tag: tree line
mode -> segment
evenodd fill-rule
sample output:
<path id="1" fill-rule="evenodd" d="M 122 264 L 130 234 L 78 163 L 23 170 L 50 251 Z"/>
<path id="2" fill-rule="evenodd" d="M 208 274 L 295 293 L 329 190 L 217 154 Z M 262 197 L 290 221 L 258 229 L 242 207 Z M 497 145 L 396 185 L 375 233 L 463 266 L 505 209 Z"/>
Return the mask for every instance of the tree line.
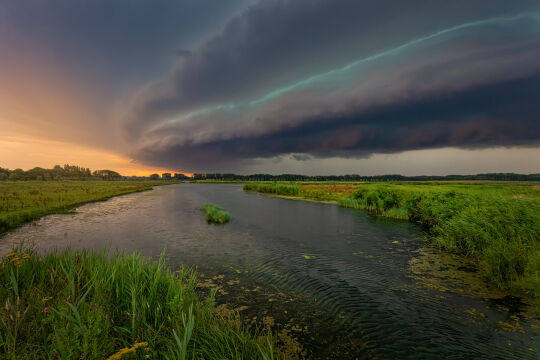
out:
<path id="1" fill-rule="evenodd" d="M 384 175 L 370 176 L 364 176 L 356 174 L 345 175 L 311 176 L 296 174 L 283 174 L 279 175 L 263 174 L 240 175 L 232 173 L 196 173 L 189 177 L 181 173 L 163 173 L 161 177 L 159 174 L 152 174 L 148 177 L 131 177 L 136 179 L 171 180 L 204 180 L 227 181 L 451 181 L 468 181 L 472 180 L 495 181 L 540 181 L 540 174 L 493 173 L 469 175 L 423 176 Z M 21 169 L 10 170 L 0 167 L 0 181 L 31 180 L 61 180 L 70 179 L 74 180 L 95 179 L 113 180 L 127 178 L 112 170 L 98 170 L 92 171 L 88 168 L 67 164 L 63 166 L 57 165 L 50 169 L 38 167 L 25 171 Z"/>
<path id="2" fill-rule="evenodd" d="M 98 170 L 92 171 L 88 168 L 66 164 L 63 166 L 57 165 L 50 169 L 38 167 L 25 171 L 21 169 L 17 169 L 11 170 L 0 167 L 0 181 L 4 181 L 8 180 L 12 181 L 23 180 L 62 180 L 69 179 L 73 180 L 96 179 L 103 179 L 108 180 L 121 179 L 122 177 L 119 173 L 111 170 Z"/>
<path id="3" fill-rule="evenodd" d="M 240 175 L 229 173 L 194 173 L 192 180 L 206 180 L 229 181 L 451 181 L 468 181 L 473 180 L 496 181 L 540 181 L 540 174 L 493 173 L 489 173 L 472 175 L 423 176 L 384 175 L 370 176 L 363 176 L 355 174 L 347 175 L 311 176 L 292 174 L 273 175 L 267 174 Z"/>

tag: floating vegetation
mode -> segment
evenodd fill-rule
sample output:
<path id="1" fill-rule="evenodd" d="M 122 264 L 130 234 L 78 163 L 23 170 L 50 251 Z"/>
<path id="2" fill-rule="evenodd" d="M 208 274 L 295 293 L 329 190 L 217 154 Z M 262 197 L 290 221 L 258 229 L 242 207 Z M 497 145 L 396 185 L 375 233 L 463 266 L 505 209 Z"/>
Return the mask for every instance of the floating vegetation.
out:
<path id="1" fill-rule="evenodd" d="M 508 332 L 516 332 L 525 333 L 525 332 L 523 328 L 519 323 L 520 322 L 516 320 L 513 324 L 501 321 L 496 322 L 495 324 L 495 328 L 499 330 L 502 330 Z"/>
<path id="2" fill-rule="evenodd" d="M 231 220 L 231 215 L 226 211 L 220 208 L 219 206 L 211 204 L 205 204 L 202 208 L 206 214 L 206 218 L 208 223 L 221 224 L 225 224 Z"/>
<path id="3" fill-rule="evenodd" d="M 464 295 L 487 299 L 499 299 L 506 296 L 506 292 L 486 281 L 477 263 L 470 259 L 454 254 L 441 251 L 435 248 L 422 248 L 417 251 L 418 256 L 416 256 L 410 261 L 409 266 L 411 277 L 427 288 L 444 292 L 450 291 Z"/>

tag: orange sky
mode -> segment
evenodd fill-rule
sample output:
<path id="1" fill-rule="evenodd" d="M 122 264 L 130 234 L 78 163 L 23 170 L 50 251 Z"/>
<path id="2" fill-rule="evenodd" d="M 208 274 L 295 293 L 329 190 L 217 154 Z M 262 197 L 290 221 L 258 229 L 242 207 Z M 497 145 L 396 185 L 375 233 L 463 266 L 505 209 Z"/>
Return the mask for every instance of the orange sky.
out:
<path id="1" fill-rule="evenodd" d="M 36 167 L 51 168 L 55 165 L 61 165 L 65 164 L 78 165 L 84 167 L 88 167 L 92 170 L 103 169 L 108 169 L 116 171 L 125 176 L 146 176 L 152 173 L 160 173 L 169 172 L 173 173 L 182 171 L 147 166 L 139 164 L 124 156 L 85 146 L 72 144 L 64 142 L 27 137 L 4 136 L 0 135 L 0 167 L 12 169 L 21 168 L 25 170 Z"/>

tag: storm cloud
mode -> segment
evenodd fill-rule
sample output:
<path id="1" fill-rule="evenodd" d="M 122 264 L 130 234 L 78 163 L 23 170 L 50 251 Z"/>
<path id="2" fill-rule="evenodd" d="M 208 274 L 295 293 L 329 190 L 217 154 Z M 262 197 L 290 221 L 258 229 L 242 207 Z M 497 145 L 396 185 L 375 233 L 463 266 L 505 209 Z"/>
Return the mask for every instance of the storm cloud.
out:
<path id="1" fill-rule="evenodd" d="M 146 1 L 142 0 L 48 1 L 0 1 L 0 135 L 42 138 L 95 148 L 124 157 L 137 164 L 187 172 L 211 171 L 264 171 L 265 165 L 277 171 L 299 167 L 310 173 L 320 172 L 318 161 L 329 172 L 352 168 L 366 159 L 401 156 L 411 150 L 473 152 L 490 156 L 481 149 L 512 148 L 525 152 L 540 148 L 540 2 L 536 0 L 409 0 L 212 0 Z M 539 172 L 538 166 L 523 165 L 523 169 Z M 426 156 L 425 163 L 437 161 Z"/>
<path id="2" fill-rule="evenodd" d="M 374 153 L 388 153 L 419 149 L 446 147 L 477 148 L 493 146 L 537 146 L 540 139 L 540 17 L 538 1 L 408 1 L 365 1 L 339 0 L 293 1 L 261 1 L 230 21 L 223 30 L 180 61 L 171 75 L 149 86 L 135 98 L 123 120 L 129 136 L 138 142 L 133 156 L 143 161 L 174 164 L 196 170 L 208 170 L 220 164 L 290 154 L 320 157 L 364 157 Z"/>

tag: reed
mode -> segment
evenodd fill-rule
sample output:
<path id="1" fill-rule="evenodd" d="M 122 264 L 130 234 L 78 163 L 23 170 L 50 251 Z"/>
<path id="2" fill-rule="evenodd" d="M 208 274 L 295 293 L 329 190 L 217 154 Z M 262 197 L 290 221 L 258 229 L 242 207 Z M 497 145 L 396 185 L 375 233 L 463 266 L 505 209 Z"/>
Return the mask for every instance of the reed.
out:
<path id="1" fill-rule="evenodd" d="M 131 254 L 86 251 L 78 252 L 66 250 L 41 256 L 31 252 L 16 251 L 4 257 L 0 267 L 0 358 L 7 359 L 196 359 L 273 359 L 276 348 L 268 331 L 249 331 L 243 327 L 237 313 L 231 311 L 221 312 L 214 305 L 214 292 L 202 300 L 196 292 L 196 273 L 182 267 L 174 273 L 167 268 L 163 256 L 153 262 L 135 253 Z"/>

